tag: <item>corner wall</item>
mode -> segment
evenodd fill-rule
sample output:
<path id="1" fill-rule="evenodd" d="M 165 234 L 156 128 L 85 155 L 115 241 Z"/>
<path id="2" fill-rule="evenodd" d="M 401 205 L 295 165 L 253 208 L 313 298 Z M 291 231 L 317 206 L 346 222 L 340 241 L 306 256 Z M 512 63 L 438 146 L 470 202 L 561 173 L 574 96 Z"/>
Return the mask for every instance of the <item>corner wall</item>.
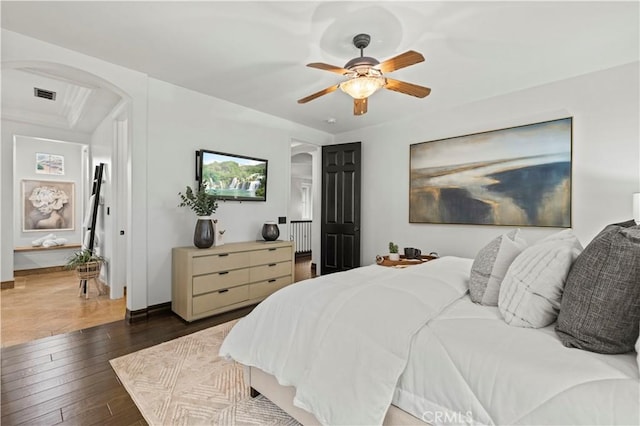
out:
<path id="1" fill-rule="evenodd" d="M 148 249 L 149 267 L 148 298 L 150 306 L 171 300 L 171 248 L 178 246 L 192 246 L 196 216 L 190 209 L 178 207 L 179 201 L 178 192 L 184 192 L 187 185 L 195 187 L 195 150 L 203 149 L 268 159 L 267 202 L 220 202 L 214 217 L 225 231 L 224 243 L 261 239 L 261 228 L 264 221 L 277 220 L 278 216 L 287 216 L 289 199 L 290 173 L 290 146 L 293 139 L 309 141 L 321 145 L 333 142 L 332 135 L 322 132 L 161 81 L 149 78 L 149 110 L 148 123 L 149 147 L 147 155 L 148 173 Z M 288 239 L 287 225 L 280 225 L 281 238 Z"/>
<path id="2" fill-rule="evenodd" d="M 393 240 L 401 247 L 419 247 L 424 252 L 438 251 L 440 255 L 472 257 L 492 238 L 513 228 L 481 225 L 412 224 L 408 222 L 409 164 L 409 145 L 416 143 L 573 116 L 572 228 L 584 246 L 607 224 L 632 218 L 631 194 L 640 190 L 640 84 L 640 70 L 637 62 L 632 64 L 556 82 L 459 107 L 455 109 L 417 116 L 355 132 L 336 135 L 336 143 L 362 140 L 363 185 L 362 206 L 362 265 L 374 263 L 376 254 L 386 254 L 388 242 Z M 523 228 L 523 237 L 531 243 L 560 229 L 556 228 L 533 228 Z"/>

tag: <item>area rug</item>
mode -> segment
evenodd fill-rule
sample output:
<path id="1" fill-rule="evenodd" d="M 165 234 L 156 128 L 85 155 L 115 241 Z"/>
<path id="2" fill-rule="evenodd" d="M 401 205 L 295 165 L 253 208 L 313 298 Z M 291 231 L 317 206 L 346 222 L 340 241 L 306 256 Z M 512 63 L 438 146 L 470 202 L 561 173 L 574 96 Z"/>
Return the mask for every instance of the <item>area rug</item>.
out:
<path id="1" fill-rule="evenodd" d="M 237 320 L 229 322 L 111 360 L 111 366 L 147 422 L 152 426 L 171 425 L 299 425 L 296 421 L 264 397 L 251 398 L 243 377 L 243 368 L 240 364 L 218 357 L 221 343 Z"/>

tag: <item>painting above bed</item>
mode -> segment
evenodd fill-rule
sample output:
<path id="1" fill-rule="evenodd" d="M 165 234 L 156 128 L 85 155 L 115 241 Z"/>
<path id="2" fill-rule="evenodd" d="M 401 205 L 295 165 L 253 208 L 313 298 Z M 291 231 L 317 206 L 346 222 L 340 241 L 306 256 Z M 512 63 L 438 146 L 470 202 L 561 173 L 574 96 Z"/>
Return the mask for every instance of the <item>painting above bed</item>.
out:
<path id="1" fill-rule="evenodd" d="M 571 171 L 572 149 L 572 117 L 556 120 L 415 144 L 410 145 L 410 176 L 409 219 L 411 223 L 469 224 L 554 227 L 571 227 Z"/>

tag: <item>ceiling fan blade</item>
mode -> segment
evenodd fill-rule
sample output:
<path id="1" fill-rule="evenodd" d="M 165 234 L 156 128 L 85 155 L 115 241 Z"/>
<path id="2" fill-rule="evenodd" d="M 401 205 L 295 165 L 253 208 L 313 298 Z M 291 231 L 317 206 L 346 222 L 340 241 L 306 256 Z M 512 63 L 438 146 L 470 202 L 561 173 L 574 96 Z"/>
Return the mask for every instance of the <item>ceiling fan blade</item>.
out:
<path id="1" fill-rule="evenodd" d="M 309 67 L 314 68 L 315 68 L 332 72 L 343 75 L 350 73 L 352 72 L 344 68 L 331 65 L 323 63 L 310 63 L 306 65 Z"/>
<path id="2" fill-rule="evenodd" d="M 368 98 L 365 98 L 361 99 L 354 99 L 354 115 L 362 115 L 366 113 L 367 111 L 368 102 Z"/>
<path id="3" fill-rule="evenodd" d="M 422 54 L 414 51 L 408 51 L 406 52 L 384 61 L 375 67 L 385 74 L 414 64 L 421 62 L 425 60 Z"/>
<path id="4" fill-rule="evenodd" d="M 299 100 L 297 102 L 301 104 L 308 102 L 326 94 L 330 93 L 336 90 L 339 86 L 339 84 L 336 84 L 336 85 L 329 87 Z"/>
<path id="5" fill-rule="evenodd" d="M 386 78 L 387 83 L 384 87 L 387 89 L 421 98 L 423 98 L 429 95 L 431 91 L 431 89 L 427 87 L 417 85 L 393 79 Z"/>

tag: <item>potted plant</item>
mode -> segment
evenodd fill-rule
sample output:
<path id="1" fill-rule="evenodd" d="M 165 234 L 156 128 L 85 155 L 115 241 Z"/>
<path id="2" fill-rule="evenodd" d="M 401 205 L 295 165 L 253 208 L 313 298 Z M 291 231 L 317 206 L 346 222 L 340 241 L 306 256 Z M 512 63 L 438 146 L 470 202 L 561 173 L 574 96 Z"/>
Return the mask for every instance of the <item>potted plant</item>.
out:
<path id="1" fill-rule="evenodd" d="M 212 246 L 214 242 L 215 230 L 211 217 L 215 212 L 218 206 L 217 199 L 215 193 L 211 194 L 207 193 L 205 185 L 201 185 L 196 192 L 188 185 L 184 193 L 180 192 L 178 194 L 181 200 L 179 207 L 188 207 L 196 214 L 197 218 L 196 227 L 194 233 L 194 245 L 199 248 L 208 248 Z"/>
<path id="2" fill-rule="evenodd" d="M 389 260 L 394 261 L 398 261 L 400 258 L 398 251 L 398 245 L 393 243 L 394 242 L 389 242 Z"/>
<path id="3" fill-rule="evenodd" d="M 66 265 L 67 269 L 75 269 L 76 273 L 80 279 L 85 280 L 98 277 L 100 273 L 101 265 L 107 260 L 103 257 L 93 253 L 92 250 L 87 249 L 83 249 L 72 254 L 67 260 Z"/>

